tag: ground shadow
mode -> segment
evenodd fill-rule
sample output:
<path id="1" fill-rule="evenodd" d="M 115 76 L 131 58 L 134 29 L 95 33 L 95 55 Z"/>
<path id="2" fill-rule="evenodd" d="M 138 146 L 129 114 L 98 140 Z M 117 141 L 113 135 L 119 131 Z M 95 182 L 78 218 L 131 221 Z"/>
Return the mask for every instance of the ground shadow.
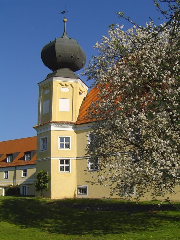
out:
<path id="1" fill-rule="evenodd" d="M 131 231 L 144 231 L 145 229 L 151 231 L 155 226 L 159 227 L 165 222 L 180 221 L 180 214 L 166 214 L 170 211 L 174 212 L 178 211 L 179 204 L 164 204 L 160 206 L 157 204 L 143 204 L 131 202 L 107 202 L 99 200 L 65 200 L 49 201 L 36 198 L 25 198 L 21 197 L 15 198 L 0 198 L 0 221 L 6 221 L 10 223 L 16 224 L 24 228 L 35 228 L 54 233 L 70 235 L 83 234 L 92 234 L 96 235 L 107 234 L 121 234 Z"/>

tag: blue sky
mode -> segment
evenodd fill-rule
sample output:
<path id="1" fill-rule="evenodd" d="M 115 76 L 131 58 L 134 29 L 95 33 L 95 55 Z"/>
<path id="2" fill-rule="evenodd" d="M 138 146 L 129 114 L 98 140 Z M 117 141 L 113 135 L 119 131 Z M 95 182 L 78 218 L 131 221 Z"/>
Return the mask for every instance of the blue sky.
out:
<path id="1" fill-rule="evenodd" d="M 0 81 L 1 85 L 0 102 L 0 141 L 4 141 L 14 139 L 35 136 L 36 132 L 32 127 L 37 124 L 38 91 L 38 87 L 37 83 L 45 79 L 46 75 L 51 72 L 48 68 L 43 65 L 40 54 L 43 46 L 56 38 L 61 37 L 63 30 L 63 15 L 59 14 L 66 7 L 68 11 L 67 18 L 67 32 L 68 36 L 77 40 L 86 53 L 87 59 L 87 63 L 96 52 L 93 49 L 93 45 L 100 40 L 103 35 L 107 35 L 108 26 L 113 23 L 124 24 L 126 29 L 131 26 L 122 19 L 119 19 L 115 13 L 117 11 L 123 12 L 128 16 L 142 26 L 149 20 L 150 15 L 156 22 L 159 14 L 155 8 L 153 0 L 0 0 Z M 81 79 L 88 85 L 85 78 Z"/>

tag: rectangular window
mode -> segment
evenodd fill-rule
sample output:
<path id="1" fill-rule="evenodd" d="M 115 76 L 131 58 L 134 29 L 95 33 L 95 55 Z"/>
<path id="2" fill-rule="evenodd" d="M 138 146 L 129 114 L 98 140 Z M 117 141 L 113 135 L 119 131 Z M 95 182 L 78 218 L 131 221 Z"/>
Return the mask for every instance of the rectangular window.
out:
<path id="1" fill-rule="evenodd" d="M 25 196 L 26 194 L 27 196 L 27 186 L 21 186 L 21 195 Z"/>
<path id="2" fill-rule="evenodd" d="M 25 161 L 27 161 L 31 160 L 31 152 L 26 152 L 25 155 Z"/>
<path id="3" fill-rule="evenodd" d="M 98 169 L 98 157 L 94 157 L 92 160 L 88 159 L 87 163 L 88 171 L 97 171 Z"/>
<path id="4" fill-rule="evenodd" d="M 13 161 L 13 158 L 12 153 L 11 155 L 7 155 L 7 163 L 9 163 Z"/>
<path id="5" fill-rule="evenodd" d="M 70 149 L 70 137 L 59 137 L 59 149 Z"/>
<path id="6" fill-rule="evenodd" d="M 124 187 L 124 191 L 121 192 L 121 196 L 131 196 L 135 195 L 135 186 L 131 185 L 132 186 L 129 186 L 125 184 Z"/>
<path id="7" fill-rule="evenodd" d="M 63 99 L 59 99 L 59 111 L 63 111 L 67 112 L 70 111 L 70 99 L 69 99 L 61 98 Z"/>
<path id="8" fill-rule="evenodd" d="M 94 142 L 95 137 L 94 134 L 90 133 L 88 133 L 87 136 L 87 144 L 90 144 L 93 140 Z"/>
<path id="9" fill-rule="evenodd" d="M 47 137 L 42 137 L 40 140 L 40 151 L 46 151 L 47 149 Z"/>
<path id="10" fill-rule="evenodd" d="M 43 102 L 43 114 L 49 113 L 49 102 L 51 101 L 47 100 Z"/>
<path id="11" fill-rule="evenodd" d="M 70 172 L 70 159 L 61 159 L 60 162 L 60 172 Z"/>
<path id="12" fill-rule="evenodd" d="M 22 177 L 27 177 L 27 169 L 23 169 L 25 170 L 22 170 Z"/>
<path id="13" fill-rule="evenodd" d="M 80 186 L 77 186 L 77 195 L 84 196 L 82 195 L 87 196 L 88 194 L 88 186 L 84 185 Z"/>
<path id="14" fill-rule="evenodd" d="M 9 175 L 8 171 L 4 171 L 4 179 L 8 179 Z"/>

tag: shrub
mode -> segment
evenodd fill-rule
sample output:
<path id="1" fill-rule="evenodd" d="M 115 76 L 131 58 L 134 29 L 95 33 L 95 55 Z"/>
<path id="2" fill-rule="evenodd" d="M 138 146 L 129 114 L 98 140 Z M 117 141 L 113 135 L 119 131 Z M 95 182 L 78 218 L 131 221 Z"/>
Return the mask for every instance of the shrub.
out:
<path id="1" fill-rule="evenodd" d="M 20 188 L 16 186 L 10 186 L 12 187 L 8 187 L 5 191 L 5 195 L 8 196 L 20 196 Z"/>

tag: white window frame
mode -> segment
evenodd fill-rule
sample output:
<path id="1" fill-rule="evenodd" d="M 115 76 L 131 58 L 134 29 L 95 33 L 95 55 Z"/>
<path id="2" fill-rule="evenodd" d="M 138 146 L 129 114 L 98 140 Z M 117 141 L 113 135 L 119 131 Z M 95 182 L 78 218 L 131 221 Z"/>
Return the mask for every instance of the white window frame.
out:
<path id="1" fill-rule="evenodd" d="M 77 188 L 77 196 L 88 196 L 88 185 L 78 185 Z M 86 193 L 84 193 L 82 192 L 81 194 L 81 190 L 86 190 Z"/>
<path id="2" fill-rule="evenodd" d="M 41 137 L 40 140 L 40 151 L 42 152 L 47 151 L 48 147 L 48 140 L 47 136 L 43 136 L 45 137 Z M 46 139 L 46 146 L 44 147 L 43 139 Z"/>
<path id="3" fill-rule="evenodd" d="M 27 176 L 27 169 L 23 169 L 22 172 L 22 178 L 28 177 Z"/>
<path id="4" fill-rule="evenodd" d="M 4 171 L 4 179 L 8 179 L 9 177 L 9 171 Z"/>
<path id="5" fill-rule="evenodd" d="M 70 150 L 71 148 L 71 137 L 69 136 L 59 136 L 59 141 L 58 140 L 59 149 L 62 150 Z M 69 148 L 66 148 L 65 145 L 67 142 L 66 143 L 65 138 L 69 138 Z M 60 144 L 62 143 L 64 144 L 64 147 L 61 148 Z M 60 138 L 64 138 L 64 141 L 62 141 L 64 142 L 60 141 Z"/>
<path id="6" fill-rule="evenodd" d="M 59 101 L 59 111 L 62 112 L 69 112 L 70 110 L 70 99 L 68 98 L 60 98 Z"/>
<path id="7" fill-rule="evenodd" d="M 8 154 L 10 155 L 7 155 L 6 163 L 7 161 L 7 163 L 11 163 L 13 161 L 13 157 L 12 154 Z"/>
<path id="8" fill-rule="evenodd" d="M 96 161 L 97 161 L 97 164 L 94 165 L 94 162 L 91 162 L 88 158 L 87 163 L 87 168 L 89 172 L 92 171 L 97 171 L 98 169 L 98 157 Z"/>
<path id="9" fill-rule="evenodd" d="M 70 173 L 71 171 L 71 159 L 67 158 L 69 159 L 63 158 L 61 159 L 59 159 L 59 172 L 62 173 Z M 69 170 L 66 170 L 66 167 L 69 167 Z M 65 170 L 61 170 L 61 167 L 65 168 L 63 169 Z M 69 161 L 69 163 L 65 162 L 68 161 Z M 64 163 L 61 162 L 64 161 Z"/>
<path id="10" fill-rule="evenodd" d="M 90 131 L 87 135 L 87 144 L 89 145 L 91 142 L 93 137 L 93 141 L 95 137 Z"/>
<path id="11" fill-rule="evenodd" d="M 25 152 L 25 161 L 30 161 L 31 159 L 31 152 Z"/>

